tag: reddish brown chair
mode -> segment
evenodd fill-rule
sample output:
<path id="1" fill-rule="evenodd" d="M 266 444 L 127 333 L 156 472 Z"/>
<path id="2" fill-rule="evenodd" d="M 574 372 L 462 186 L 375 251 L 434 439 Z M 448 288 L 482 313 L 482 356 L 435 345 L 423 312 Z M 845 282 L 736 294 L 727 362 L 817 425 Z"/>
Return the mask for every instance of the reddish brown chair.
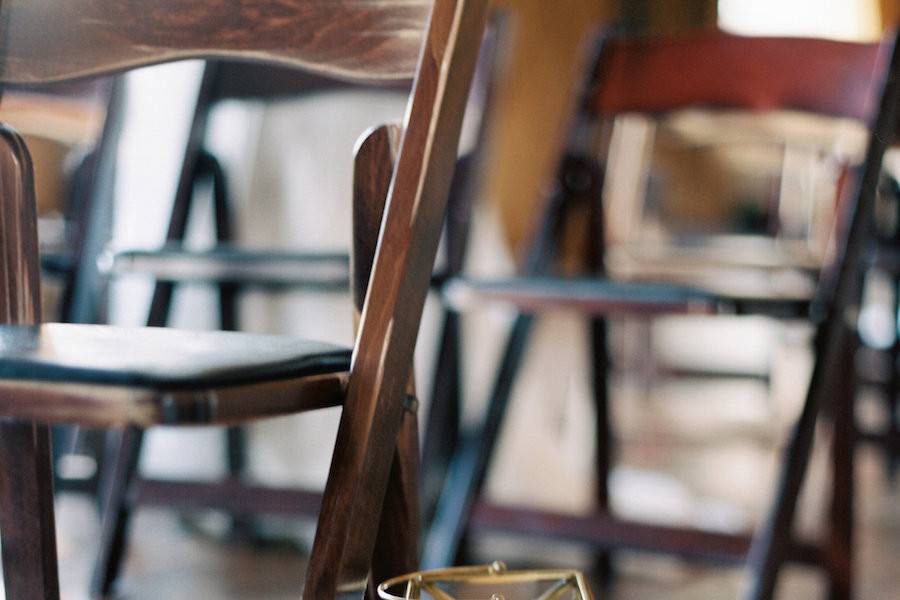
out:
<path id="1" fill-rule="evenodd" d="M 873 214 L 873 202 L 886 142 L 897 118 L 899 57 L 893 40 L 880 45 L 801 39 L 736 37 L 719 32 L 690 37 L 605 41 L 587 111 L 596 119 L 631 111 L 657 115 L 688 107 L 759 111 L 789 109 L 861 120 L 869 128 L 868 149 L 863 167 L 853 170 L 852 184 L 844 186 L 834 236 L 836 252 L 818 278 L 817 292 L 810 298 L 749 297 L 663 281 L 615 281 L 605 278 L 601 197 L 603 174 L 591 155 L 567 158 L 562 166 L 558 194 L 551 199 L 524 276 L 498 281 L 460 279 L 447 284 L 447 299 L 457 310 L 488 302 L 502 302 L 520 311 L 503 355 L 483 424 L 461 442 L 427 542 L 423 562 L 428 567 L 454 560 L 466 536 L 479 529 L 522 532 L 585 542 L 604 553 L 611 549 L 637 549 L 716 561 L 747 561 L 753 577 L 747 598 L 772 598 L 780 568 L 788 560 L 817 565 L 829 573 L 833 597 L 848 598 L 851 589 L 852 475 L 852 378 L 836 376 L 852 345 L 853 331 L 844 318 L 859 304 L 862 256 Z M 816 361 L 805 404 L 786 450 L 772 512 L 752 537 L 625 521 L 610 513 L 608 479 L 613 448 L 607 388 L 606 318 L 613 315 L 760 313 L 807 318 L 817 331 Z M 574 312 L 590 320 L 598 436 L 596 507 L 591 515 L 575 516 L 500 507 L 485 503 L 479 496 L 534 317 L 558 309 Z M 805 473 L 819 410 L 830 402 L 836 429 L 831 531 L 821 545 L 795 539 L 792 527 L 798 492 Z M 559 233 L 567 205 L 580 204 L 595 207 L 588 226 L 591 243 L 588 260 L 595 278 L 561 278 L 550 271 L 559 243 Z"/>
<path id="2" fill-rule="evenodd" d="M 304 598 L 335 598 L 339 588 L 363 591 L 368 578 L 396 574 L 415 565 L 415 419 L 402 419 L 416 335 L 440 232 L 465 102 L 484 26 L 486 3 L 482 0 L 425 0 L 399 3 L 356 0 L 229 0 L 219 1 L 167 0 L 152 4 L 95 1 L 10 0 L 3 3 L 0 82 L 36 83 L 97 75 L 158 62 L 197 57 L 230 57 L 273 62 L 350 79 L 389 81 L 416 76 L 402 138 L 381 127 L 368 136 L 356 155 L 357 274 L 367 274 L 368 252 L 374 259 L 363 308 L 354 352 L 318 343 L 273 336 L 41 324 L 34 201 L 28 152 L 17 135 L 4 128 L 0 148 L 2 263 L 0 350 L 0 440 L 0 524 L 6 596 L 16 600 L 51 600 L 59 597 L 47 423 L 64 422 L 106 426 L 143 427 L 160 423 L 231 423 L 337 405 L 344 406 L 305 585 Z M 104 536 L 115 535 L 115 523 L 105 523 Z M 394 492 L 385 496 L 390 475 Z"/>

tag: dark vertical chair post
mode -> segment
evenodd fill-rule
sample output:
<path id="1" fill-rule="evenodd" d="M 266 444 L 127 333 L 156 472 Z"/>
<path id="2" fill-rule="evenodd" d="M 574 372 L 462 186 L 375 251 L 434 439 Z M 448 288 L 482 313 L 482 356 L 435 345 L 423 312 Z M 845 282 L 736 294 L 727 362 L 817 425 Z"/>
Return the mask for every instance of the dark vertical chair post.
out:
<path id="1" fill-rule="evenodd" d="M 481 425 L 462 434 L 446 473 L 446 479 L 439 495 L 426 538 L 422 562 L 425 569 L 439 568 L 459 563 L 465 551 L 468 522 L 474 505 L 486 481 L 490 460 L 499 438 L 512 393 L 513 385 L 522 363 L 535 319 L 530 315 L 520 314 L 514 320 L 504 344 L 499 366 L 493 382 L 484 418 Z M 526 261 L 525 270 L 530 276 L 544 273 L 552 261 L 564 219 L 565 193 L 560 189 L 549 199 Z"/>
<path id="2" fill-rule="evenodd" d="M 10 600 L 57 600 L 59 596 L 53 501 L 53 474 L 50 430 L 48 426 L 34 422 L 2 419 L 0 423 L 0 535 L 2 539 L 2 558 L 6 597 Z M 20 137 L 0 124 L 0 278 L 0 324 L 37 325 L 41 320 L 39 257 L 36 208 L 31 190 L 33 173 L 30 156 Z"/>
<path id="3" fill-rule="evenodd" d="M 368 592 L 370 599 L 376 600 L 375 585 L 397 574 L 414 571 L 417 567 L 420 523 L 419 510 L 419 458 L 418 427 L 414 383 L 410 377 L 407 402 L 398 434 L 388 482 L 388 493 L 383 504 L 372 562 L 372 571 Z M 378 127 L 364 137 L 356 152 L 354 176 L 352 283 L 357 324 L 362 311 L 371 273 L 390 183 L 401 134 L 399 125 Z"/>
<path id="4" fill-rule="evenodd" d="M 324 559 L 307 573 L 305 597 L 324 598 L 332 596 L 338 579 L 366 582 L 378 527 L 366 512 L 370 506 L 383 504 L 391 461 L 375 449 L 395 439 L 400 423 L 418 327 L 439 242 L 454 167 L 465 104 L 485 27 L 488 3 L 484 0 L 438 0 L 434 5 L 401 142 L 363 312 L 345 404 L 313 550 Z M 357 501 L 349 508 L 344 504 L 352 497 Z"/>

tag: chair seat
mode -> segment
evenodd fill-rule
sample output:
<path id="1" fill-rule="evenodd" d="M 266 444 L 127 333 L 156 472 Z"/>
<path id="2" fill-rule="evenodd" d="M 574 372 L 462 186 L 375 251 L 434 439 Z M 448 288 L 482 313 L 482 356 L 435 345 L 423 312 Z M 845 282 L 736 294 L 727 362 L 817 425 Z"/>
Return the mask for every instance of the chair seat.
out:
<path id="1" fill-rule="evenodd" d="M 246 287 L 269 288 L 300 287 L 330 290 L 346 290 L 349 286 L 349 258 L 346 253 L 251 250 L 222 245 L 206 250 L 195 251 L 178 246 L 169 246 L 154 250 L 128 250 L 111 252 L 103 259 L 105 271 L 111 274 L 137 273 L 151 276 L 158 280 L 171 282 L 220 283 L 230 283 Z"/>
<path id="2" fill-rule="evenodd" d="M 0 325 L 0 414 L 44 420 L 100 424 L 210 423 L 281 414 L 340 404 L 350 361 L 350 350 L 325 343 L 280 336 L 227 332 L 200 332 L 158 328 L 124 328 L 90 325 L 47 324 L 37 327 Z"/>
<path id="3" fill-rule="evenodd" d="M 594 316 L 621 314 L 763 314 L 788 318 L 802 316 L 808 308 L 809 297 L 741 296 L 729 296 L 694 287 L 663 283 L 620 281 L 593 278 L 515 277 L 495 280 L 477 280 L 458 278 L 447 283 L 444 288 L 444 299 L 454 310 L 462 310 L 487 302 L 498 302 L 510 305 L 523 312 L 536 313 L 558 310 L 569 310 Z"/>

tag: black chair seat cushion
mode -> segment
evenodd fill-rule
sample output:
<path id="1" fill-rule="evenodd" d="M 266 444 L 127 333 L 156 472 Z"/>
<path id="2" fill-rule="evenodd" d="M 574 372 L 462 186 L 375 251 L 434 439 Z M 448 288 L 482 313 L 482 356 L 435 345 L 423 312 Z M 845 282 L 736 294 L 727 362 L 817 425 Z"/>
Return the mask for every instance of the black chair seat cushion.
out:
<path id="1" fill-rule="evenodd" d="M 250 334 L 241 332 L 184 331 L 166 328 L 126 328 L 91 325 L 45 324 L 41 326 L 0 326 L 0 379 L 36 381 L 51 383 L 74 383 L 175 390 L 207 389 L 344 372 L 349 370 L 351 350 L 334 345 L 284 336 Z"/>

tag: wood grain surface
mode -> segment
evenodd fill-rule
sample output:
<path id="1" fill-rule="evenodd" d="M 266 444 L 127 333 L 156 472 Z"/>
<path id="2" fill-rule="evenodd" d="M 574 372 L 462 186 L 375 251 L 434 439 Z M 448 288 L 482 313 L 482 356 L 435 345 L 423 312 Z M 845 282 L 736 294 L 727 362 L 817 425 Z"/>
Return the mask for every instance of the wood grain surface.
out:
<path id="1" fill-rule="evenodd" d="M 51 447 L 49 427 L 29 421 L 15 421 L 4 419 L 0 421 L 0 534 L 3 538 L 2 551 L 3 571 L 6 597 L 12 600 L 58 600 L 59 592 L 53 504 Z M 0 323 L 16 325 L 35 325 L 41 320 L 38 238 L 32 167 L 30 156 L 20 136 L 0 123 Z"/>
<path id="2" fill-rule="evenodd" d="M 340 78 L 378 81 L 408 79 L 414 71 L 431 0 L 211 0 L 203 2 L 192 0 L 121 0 L 117 1 L 89 0 L 4 0 L 2 8 L 5 26 L 2 80 L 7 82 L 32 83 L 62 80 L 186 58 L 221 57 L 265 60 L 303 68 Z"/>
<path id="3" fill-rule="evenodd" d="M 695 106 L 717 109 L 761 110 L 794 110 L 869 121 L 881 87 L 873 84 L 873 74 L 881 72 L 890 56 L 890 44 L 860 43 L 805 38 L 736 36 L 720 32 L 705 32 L 696 34 L 633 39 L 624 38 L 611 41 L 604 46 L 596 73 L 596 86 L 592 105 L 599 113 L 612 114 L 628 111 L 654 113 Z"/>
<path id="4" fill-rule="evenodd" d="M 486 25 L 487 0 L 436 0 L 412 94 L 364 308 L 343 411 L 313 551 L 321 557 L 320 566 L 309 565 L 304 598 L 330 598 L 340 584 L 364 584 L 369 575 L 378 524 L 372 520 L 369 507 L 383 504 L 393 455 L 383 450 L 395 446 L 419 325 L 445 215 L 447 199 L 455 164 L 462 120 L 477 57 Z M 337 498 L 336 489 L 356 500 L 350 510 Z"/>

